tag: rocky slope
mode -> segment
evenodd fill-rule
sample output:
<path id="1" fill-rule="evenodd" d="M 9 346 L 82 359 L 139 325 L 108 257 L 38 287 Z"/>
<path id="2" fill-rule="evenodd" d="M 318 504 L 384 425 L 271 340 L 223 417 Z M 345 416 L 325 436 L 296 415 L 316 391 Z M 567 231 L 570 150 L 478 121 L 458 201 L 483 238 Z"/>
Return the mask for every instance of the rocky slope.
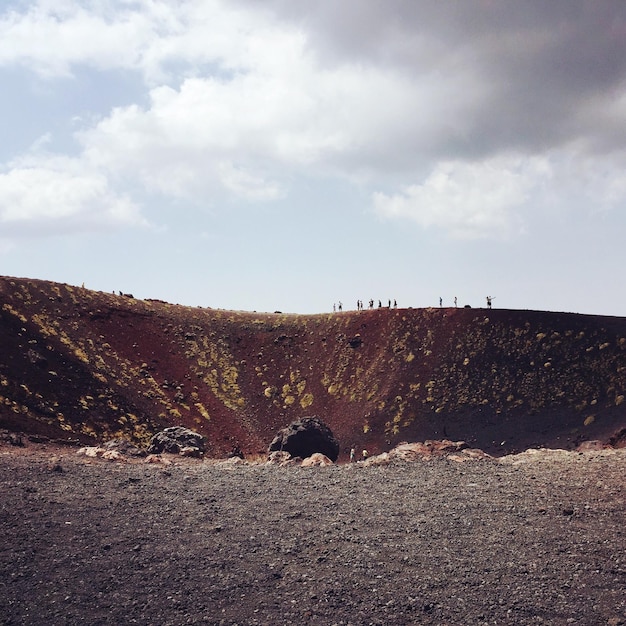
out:
<path id="1" fill-rule="evenodd" d="M 237 446 L 247 455 L 262 454 L 278 429 L 304 415 L 319 415 L 331 428 L 341 443 L 340 461 L 352 445 L 378 453 L 404 440 L 464 439 L 472 446 L 500 454 L 533 446 L 570 447 L 590 438 L 620 444 L 626 424 L 626 319 L 560 313 L 475 309 L 381 309 L 318 315 L 261 314 L 186 307 L 43 281 L 0 277 L 0 428 L 86 442 L 122 436 L 144 443 L 156 430 L 181 423 L 207 436 L 209 456 L 223 456 Z"/>

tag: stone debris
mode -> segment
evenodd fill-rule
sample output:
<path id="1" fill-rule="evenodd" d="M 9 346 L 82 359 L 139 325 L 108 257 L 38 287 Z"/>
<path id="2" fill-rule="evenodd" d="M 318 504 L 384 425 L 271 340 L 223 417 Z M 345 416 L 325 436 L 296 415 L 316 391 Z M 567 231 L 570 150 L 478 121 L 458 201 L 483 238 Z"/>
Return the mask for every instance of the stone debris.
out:
<path id="1" fill-rule="evenodd" d="M 466 442 L 445 440 L 438 441 L 434 440 L 427 440 L 423 442 L 402 443 L 391 450 L 358 462 L 359 466 L 374 466 L 387 465 L 393 462 L 415 462 L 444 457 L 455 462 L 462 462 L 480 459 L 491 459 L 490 455 L 479 449 L 471 449 Z"/>
<path id="2" fill-rule="evenodd" d="M 275 465 L 283 467 L 288 466 L 292 466 L 298 464 L 301 460 L 292 457 L 289 452 L 278 450 L 270 453 L 268 457 L 267 464 L 271 465 Z"/>
<path id="3" fill-rule="evenodd" d="M 597 440 L 589 440 L 591 441 L 586 441 L 580 444 L 577 448 L 578 451 L 596 451 L 604 449 L 606 447 L 601 441 Z"/>
<path id="4" fill-rule="evenodd" d="M 84 456 L 90 458 L 100 458 L 112 461 L 125 461 L 124 455 L 117 450 L 109 449 L 98 446 L 86 446 L 79 449 L 76 453 L 79 456 Z"/>
<path id="5" fill-rule="evenodd" d="M 145 462 L 149 464 L 155 464 L 170 465 L 173 463 L 170 459 L 163 457 L 159 454 L 148 454 L 145 459 Z"/>
<path id="6" fill-rule="evenodd" d="M 181 450 L 185 450 L 184 456 L 192 456 L 189 449 L 192 448 L 196 450 L 195 456 L 202 456 L 205 451 L 205 437 L 196 432 L 181 426 L 177 426 L 164 429 L 152 437 L 148 450 L 148 454 L 158 454 L 163 452 L 174 454 L 181 454 Z"/>
<path id="7" fill-rule="evenodd" d="M 146 451 L 133 444 L 128 439 L 118 438 L 103 443 L 101 447 L 107 450 L 116 451 L 122 455 L 134 457 L 141 457 L 146 455 Z"/>
<path id="8" fill-rule="evenodd" d="M 198 458 L 202 458 L 205 453 L 198 448 L 193 446 L 185 446 L 180 449 L 179 455 L 185 457 Z"/>
<path id="9" fill-rule="evenodd" d="M 333 461 L 332 461 L 326 456 L 320 453 L 316 453 L 306 458 L 301 462 L 301 467 L 320 467 L 334 465 Z"/>
<path id="10" fill-rule="evenodd" d="M 64 470 L 61 464 L 61 458 L 54 456 L 49 459 L 47 466 L 48 471 L 59 473 L 62 473 Z"/>

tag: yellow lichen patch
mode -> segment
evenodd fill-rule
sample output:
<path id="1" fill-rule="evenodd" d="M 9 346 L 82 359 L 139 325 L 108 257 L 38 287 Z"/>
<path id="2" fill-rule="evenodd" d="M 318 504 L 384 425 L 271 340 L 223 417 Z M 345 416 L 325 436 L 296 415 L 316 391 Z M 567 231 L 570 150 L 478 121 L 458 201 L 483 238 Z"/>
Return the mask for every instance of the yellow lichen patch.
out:
<path id="1" fill-rule="evenodd" d="M 69 337 L 65 332 L 60 332 L 60 338 L 61 342 L 69 348 L 78 359 L 85 363 L 89 363 L 88 357 L 83 348 L 75 344 Z"/>
<path id="2" fill-rule="evenodd" d="M 27 323 L 27 318 L 16 310 L 10 305 L 10 304 L 7 303 L 3 304 L 3 310 L 7 311 L 7 312 L 16 317 L 23 323 Z"/>
<path id="3" fill-rule="evenodd" d="M 413 352 L 409 352 L 405 357 L 405 361 L 408 363 L 412 362 L 414 360 L 415 356 Z"/>
<path id="4" fill-rule="evenodd" d="M 95 430 L 90 426 L 86 424 L 82 424 L 80 427 L 80 432 L 85 435 L 92 437 L 97 437 L 97 434 Z"/>
<path id="5" fill-rule="evenodd" d="M 274 397 L 278 392 L 277 388 L 273 386 L 268 386 L 264 389 L 264 393 L 265 397 L 270 398 Z"/>
<path id="6" fill-rule="evenodd" d="M 328 386 L 327 390 L 330 395 L 336 395 L 339 391 L 338 385 L 332 384 L 329 386 Z"/>
<path id="7" fill-rule="evenodd" d="M 198 411 L 205 420 L 210 420 L 210 416 L 207 410 L 202 403 L 198 402 L 193 405 L 198 409 Z"/>
<path id="8" fill-rule="evenodd" d="M 589 415 L 584 421 L 584 426 L 588 426 L 592 424 L 595 420 L 595 416 L 593 415 Z"/>
<path id="9" fill-rule="evenodd" d="M 200 338 L 199 344 L 195 341 L 187 341 L 186 356 L 190 359 L 195 359 L 200 369 L 198 373 L 209 387 L 215 396 L 222 401 L 225 406 L 234 410 L 246 404 L 238 384 L 239 373 L 235 362 L 226 345 L 223 341 L 212 342 L 205 336 Z"/>
<path id="10" fill-rule="evenodd" d="M 618 395 L 615 400 L 615 405 L 618 406 L 623 403 L 625 398 L 624 395 Z"/>
<path id="11" fill-rule="evenodd" d="M 55 327 L 55 322 L 48 320 L 44 314 L 37 314 L 32 316 L 32 320 L 39 328 L 42 335 L 46 337 L 54 336 L 58 334 L 58 333 Z"/>
<path id="12" fill-rule="evenodd" d="M 366 434 L 370 432 L 370 426 L 368 422 L 366 420 L 363 425 L 363 433 Z"/>
<path id="13" fill-rule="evenodd" d="M 284 398 L 284 403 L 286 406 L 290 406 L 294 404 L 296 399 L 295 398 L 294 396 L 289 395 Z"/>
<path id="14" fill-rule="evenodd" d="M 72 431 L 73 429 L 71 425 L 65 421 L 65 417 L 62 413 L 58 413 L 57 415 L 57 419 L 61 428 L 66 431 Z"/>
<path id="15" fill-rule="evenodd" d="M 378 391 L 378 383 L 375 383 L 372 389 L 366 392 L 366 400 L 368 401 L 372 400 L 377 393 Z"/>
<path id="16" fill-rule="evenodd" d="M 314 397 L 312 393 L 306 393 L 300 400 L 300 404 L 303 409 L 305 409 L 312 405 L 314 400 Z"/>

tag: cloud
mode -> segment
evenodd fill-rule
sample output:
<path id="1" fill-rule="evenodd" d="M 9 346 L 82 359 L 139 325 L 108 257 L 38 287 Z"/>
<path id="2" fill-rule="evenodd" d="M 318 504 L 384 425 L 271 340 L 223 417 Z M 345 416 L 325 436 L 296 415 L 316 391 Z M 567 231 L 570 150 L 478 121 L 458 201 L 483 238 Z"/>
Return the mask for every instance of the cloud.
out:
<path id="1" fill-rule="evenodd" d="M 582 197 L 601 207 L 618 207 L 626 197 L 622 169 L 626 122 L 626 9 L 617 3 L 556 0 L 552 3 L 472 0 L 455 5 L 434 0 L 416 3 L 409 0 L 296 3 L 288 0 L 136 0 L 36 0 L 0 14 L 0 66 L 27 68 L 53 84 L 58 77 L 78 79 L 77 68 L 138 74 L 145 91 L 145 101 L 104 112 L 97 120 L 74 135 L 81 152 L 71 157 L 61 154 L 26 164 L 17 159 L 5 167 L 0 184 L 4 221 L 13 223 L 52 219 L 58 224 L 84 219 L 91 224 L 99 215 L 109 223 L 137 223 L 142 220 L 138 207 L 144 194 L 222 206 L 235 202 L 269 202 L 282 198 L 305 178 L 347 180 L 369 192 L 379 215 L 446 230 L 456 237 L 509 237 L 527 228 L 529 212 L 555 201 L 559 194 L 580 203 Z M 47 207 L 33 183 L 62 199 L 65 209 Z M 23 215 L 19 220 L 4 201 L 8 197 Z"/>
<path id="2" fill-rule="evenodd" d="M 62 0 L 54 3 L 43 1 L 31 4 L 24 14 L 16 11 L 6 12 L 0 23 L 0 65 L 20 64 L 47 78 L 72 76 L 72 66 L 79 64 L 91 65 L 101 69 L 114 67 L 128 69 L 138 66 L 141 49 L 150 37 L 150 22 L 141 13 L 129 10 L 116 3 L 121 12 L 114 18 L 106 18 L 105 3 L 83 6 L 77 2 Z"/>
<path id="3" fill-rule="evenodd" d="M 252 10 L 260 4 L 305 31 L 309 45 L 325 65 L 359 64 L 403 73 L 406 79 L 426 88 L 439 80 L 449 86 L 457 105 L 451 110 L 462 113 L 462 119 L 448 117 L 449 125 L 441 124 L 432 143 L 432 155 L 440 154 L 444 158 L 463 156 L 472 160 L 515 148 L 523 152 L 542 151 L 566 144 L 574 137 L 601 137 L 610 142 L 613 131 L 618 131 L 617 146 L 623 137 L 624 116 L 598 127 L 598 116 L 611 101 L 625 91 L 626 61 L 626 5 L 609 1 L 590 4 L 584 0 L 556 0 L 548 5 L 540 0 L 487 2 L 483 0 L 468 0 L 462 3 L 443 3 L 436 0 L 391 0 L 385 3 L 349 0 L 339 3 L 323 0 L 313 3 L 297 3 L 286 0 L 269 0 L 259 3 L 254 0 L 234 0 L 236 4 Z M 423 107 L 417 107 L 414 114 L 423 115 Z"/>
<path id="4" fill-rule="evenodd" d="M 267 45 L 277 38 L 284 38 L 286 30 L 252 12 L 234 10 L 221 0 L 138 0 L 134 3 L 123 0 L 34 0 L 23 4 L 23 11 L 7 10 L 0 14 L 0 66 L 21 65 L 48 79 L 74 77 L 76 67 L 87 67 L 99 70 L 123 70 L 140 72 L 147 84 L 154 86 L 209 71 L 227 75 L 245 68 L 253 56 L 260 63 L 282 63 L 285 59 L 270 57 L 275 46 Z"/>
<path id="5" fill-rule="evenodd" d="M 57 232 L 81 232 L 132 226 L 147 225 L 145 219 L 141 216 L 139 208 L 129 197 L 113 190 L 105 176 L 98 172 L 87 170 L 80 161 L 63 157 L 38 155 L 22 159 L 13 163 L 8 171 L 0 174 L 0 221 L 3 237 L 30 234 L 45 235 Z"/>
<path id="6" fill-rule="evenodd" d="M 545 179 L 551 175 L 549 165 L 544 162 L 523 162 L 518 159 L 502 158 L 477 163 L 453 162 L 440 162 L 422 184 L 407 185 L 401 192 L 390 195 L 378 192 L 373 195 L 374 208 L 383 217 L 409 219 L 424 227 L 436 227 L 450 232 L 453 237 L 474 238 L 504 235 L 522 231 L 523 225 L 517 212 L 538 185 L 538 180 Z"/>

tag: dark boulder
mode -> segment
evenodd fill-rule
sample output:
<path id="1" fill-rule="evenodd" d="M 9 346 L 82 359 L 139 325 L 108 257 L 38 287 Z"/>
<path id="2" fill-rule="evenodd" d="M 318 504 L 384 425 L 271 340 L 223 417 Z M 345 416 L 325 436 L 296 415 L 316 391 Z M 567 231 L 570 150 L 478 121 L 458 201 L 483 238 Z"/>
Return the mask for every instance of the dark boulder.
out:
<path id="1" fill-rule="evenodd" d="M 189 454 L 189 449 L 196 449 L 200 453 L 205 452 L 205 438 L 201 435 L 191 430 L 180 426 L 167 428 L 152 437 L 148 450 L 148 454 L 158 454 L 162 452 L 178 454 L 184 449 L 186 454 Z"/>
<path id="2" fill-rule="evenodd" d="M 339 444 L 329 427 L 317 417 L 304 417 L 294 422 L 279 431 L 269 446 L 269 453 L 277 451 L 286 451 L 293 457 L 307 458 L 316 453 L 320 453 L 326 456 L 334 462 L 338 459 L 339 451 Z"/>

